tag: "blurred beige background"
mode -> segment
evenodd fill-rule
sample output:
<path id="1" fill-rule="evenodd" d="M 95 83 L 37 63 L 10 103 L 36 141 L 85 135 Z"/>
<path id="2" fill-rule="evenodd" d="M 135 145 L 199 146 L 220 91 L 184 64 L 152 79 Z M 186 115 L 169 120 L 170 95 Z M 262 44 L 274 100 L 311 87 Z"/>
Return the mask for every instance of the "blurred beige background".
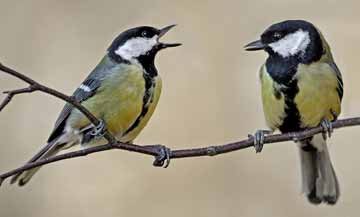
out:
<path id="1" fill-rule="evenodd" d="M 267 56 L 263 53 L 247 53 L 242 49 L 243 45 L 257 38 L 262 31 L 272 23 L 288 19 L 302 18 L 313 22 L 322 30 L 332 47 L 336 61 L 343 73 L 345 88 L 342 117 L 360 116 L 359 61 L 360 38 L 359 21 L 359 1 L 315 1 L 311 0 L 293 1 L 284 0 L 274 1 L 235 0 L 221 1 L 126 1 L 122 0 L 110 1 L 10 1 L 0 0 L 0 61 L 52 87 L 69 94 L 74 90 L 98 62 L 107 47 L 118 33 L 130 27 L 141 25 L 151 25 L 159 27 L 175 23 L 179 24 L 163 41 L 182 42 L 182 47 L 161 52 L 157 58 L 157 67 L 163 78 L 163 92 L 157 109 L 152 119 L 136 142 L 140 144 L 162 143 L 172 148 L 198 147 L 240 140 L 257 129 L 265 127 L 259 93 L 258 68 Z M 293 143 L 266 145 L 262 154 L 256 154 L 252 148 L 212 158 L 208 157 L 174 160 L 168 169 L 155 168 L 151 166 L 153 158 L 123 151 L 110 151 L 48 165 L 24 188 L 9 185 L 6 181 L 0 189 L 0 216 L 12 217 L 25 216 L 31 217 L 124 216 L 194 216 L 198 217 L 239 216 L 243 217 L 270 216 L 282 217 L 297 216 L 318 216 L 337 217 L 358 216 L 360 199 L 359 151 L 360 129 L 355 127 L 336 131 L 330 142 L 332 159 L 341 183 L 342 195 L 338 204 L 334 207 L 310 205 L 300 193 L 300 175 L 297 149 Z M 63 101 L 37 93 L 17 97 L 0 115 L 0 171 L 4 172 L 19 166 L 31 157 L 46 140 L 57 116 L 63 105 Z M 24 84 L 0 72 L 0 91 L 23 86 Z"/>

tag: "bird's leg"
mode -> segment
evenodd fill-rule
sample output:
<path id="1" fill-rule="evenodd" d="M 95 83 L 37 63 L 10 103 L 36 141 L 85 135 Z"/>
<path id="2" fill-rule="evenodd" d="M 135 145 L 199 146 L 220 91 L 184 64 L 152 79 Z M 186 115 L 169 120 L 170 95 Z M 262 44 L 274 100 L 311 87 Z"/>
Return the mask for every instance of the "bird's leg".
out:
<path id="1" fill-rule="evenodd" d="M 106 126 L 104 121 L 102 120 L 100 120 L 100 122 L 97 126 L 93 126 L 92 130 L 90 131 L 90 135 L 94 136 L 95 138 L 99 138 L 103 137 L 103 136 L 105 132 Z"/>
<path id="2" fill-rule="evenodd" d="M 326 140 L 328 136 L 330 138 L 333 132 L 333 129 L 332 122 L 327 119 L 324 119 L 320 124 L 320 125 L 323 129 L 323 133 L 322 134 L 324 139 Z"/>
<path id="3" fill-rule="evenodd" d="M 161 167 L 166 168 L 169 166 L 170 162 L 171 151 L 170 148 L 167 147 L 162 145 L 149 145 L 145 147 L 148 147 L 154 149 L 158 153 L 156 157 L 155 155 L 155 161 L 154 159 L 153 165 L 156 167 Z"/>
<path id="4" fill-rule="evenodd" d="M 261 152 L 263 148 L 265 137 L 265 135 L 268 135 L 273 133 L 273 131 L 269 130 L 257 130 L 255 134 L 253 135 L 249 135 L 249 138 L 253 138 L 254 142 L 254 147 L 257 153 Z"/>

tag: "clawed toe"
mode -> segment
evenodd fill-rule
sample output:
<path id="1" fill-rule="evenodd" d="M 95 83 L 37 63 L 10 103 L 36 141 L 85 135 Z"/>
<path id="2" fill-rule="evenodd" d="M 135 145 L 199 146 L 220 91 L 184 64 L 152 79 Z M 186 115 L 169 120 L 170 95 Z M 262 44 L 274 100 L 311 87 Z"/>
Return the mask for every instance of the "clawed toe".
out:
<path id="1" fill-rule="evenodd" d="M 155 156 L 155 161 L 154 159 L 153 165 L 156 167 L 160 167 L 167 168 L 170 164 L 170 162 L 171 150 L 165 146 L 161 145 L 152 145 L 148 147 L 154 148 L 158 154 L 159 155 Z"/>
<path id="2" fill-rule="evenodd" d="M 99 138 L 103 136 L 105 132 L 106 126 L 104 121 L 102 120 L 100 120 L 100 123 L 96 126 L 94 126 L 90 133 L 90 134 L 96 138 Z"/>
<path id="3" fill-rule="evenodd" d="M 271 134 L 272 132 L 273 131 L 265 130 L 257 130 L 255 134 L 253 135 L 255 136 L 251 136 L 254 140 L 254 146 L 256 153 L 258 153 L 262 151 L 265 140 L 265 135 Z"/>
<path id="4" fill-rule="evenodd" d="M 326 140 L 328 136 L 330 138 L 333 132 L 333 129 L 332 122 L 326 119 L 325 119 L 320 123 L 322 124 L 320 124 L 323 129 L 323 134 L 322 134 L 324 139 Z"/>

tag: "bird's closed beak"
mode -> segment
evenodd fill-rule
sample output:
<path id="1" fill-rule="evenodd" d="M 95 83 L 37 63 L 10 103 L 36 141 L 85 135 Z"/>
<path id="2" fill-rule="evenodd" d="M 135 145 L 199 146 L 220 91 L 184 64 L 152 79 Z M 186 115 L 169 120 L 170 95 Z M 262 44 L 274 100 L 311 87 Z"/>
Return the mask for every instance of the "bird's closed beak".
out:
<path id="1" fill-rule="evenodd" d="M 245 50 L 247 51 L 251 51 L 262 50 L 266 48 L 266 45 L 265 44 L 260 41 L 262 40 L 259 40 L 252 42 L 244 46 Z"/>
<path id="2" fill-rule="evenodd" d="M 159 44 L 158 44 L 160 49 L 162 49 L 170 47 L 176 47 L 182 45 L 181 43 L 167 43 L 159 42 Z M 175 23 L 174 25 L 170 25 L 159 30 L 160 32 L 158 36 L 158 40 L 159 39 L 165 35 L 169 30 L 176 26 Z"/>

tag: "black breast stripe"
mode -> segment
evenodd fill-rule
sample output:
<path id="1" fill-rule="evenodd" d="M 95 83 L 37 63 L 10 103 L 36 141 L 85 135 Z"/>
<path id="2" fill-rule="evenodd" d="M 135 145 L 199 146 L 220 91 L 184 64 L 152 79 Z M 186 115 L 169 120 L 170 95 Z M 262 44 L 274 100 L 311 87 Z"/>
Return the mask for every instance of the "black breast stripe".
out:
<path id="1" fill-rule="evenodd" d="M 299 91 L 296 78 L 295 79 L 291 81 L 287 87 L 281 88 L 281 92 L 284 94 L 285 104 L 286 105 L 285 112 L 286 115 L 282 122 L 282 126 L 279 126 L 280 131 L 284 133 L 289 132 L 299 131 L 300 129 L 300 116 L 299 111 L 295 102 L 295 97 Z"/>
<path id="2" fill-rule="evenodd" d="M 143 73 L 143 75 L 145 82 L 145 91 L 143 99 L 143 104 L 142 109 L 140 114 L 131 126 L 127 129 L 123 135 L 125 135 L 129 133 L 137 127 L 142 119 L 147 113 L 149 108 L 149 106 L 153 100 L 153 96 L 155 87 L 155 81 L 154 77 L 146 73 Z"/>

